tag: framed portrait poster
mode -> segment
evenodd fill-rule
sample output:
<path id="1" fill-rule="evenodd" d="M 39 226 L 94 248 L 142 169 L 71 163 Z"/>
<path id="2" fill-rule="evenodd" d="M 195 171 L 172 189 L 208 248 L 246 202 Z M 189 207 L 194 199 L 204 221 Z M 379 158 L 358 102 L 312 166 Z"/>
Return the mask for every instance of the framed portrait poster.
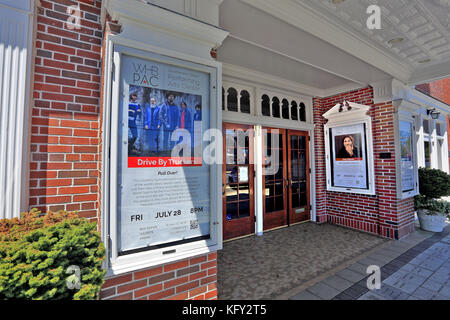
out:
<path id="1" fill-rule="evenodd" d="M 371 195 L 375 194 L 374 181 L 374 169 L 371 118 L 367 113 L 370 107 L 350 102 L 345 102 L 342 104 L 338 104 L 323 115 L 328 121 L 324 126 L 327 176 L 327 190 L 341 192 L 366 194 Z"/>
<path id="2" fill-rule="evenodd" d="M 330 128 L 332 159 L 332 179 L 331 186 L 336 187 L 366 189 L 368 188 L 368 172 L 366 145 L 366 139 L 365 135 L 364 124 L 359 124 L 355 125 Z"/>

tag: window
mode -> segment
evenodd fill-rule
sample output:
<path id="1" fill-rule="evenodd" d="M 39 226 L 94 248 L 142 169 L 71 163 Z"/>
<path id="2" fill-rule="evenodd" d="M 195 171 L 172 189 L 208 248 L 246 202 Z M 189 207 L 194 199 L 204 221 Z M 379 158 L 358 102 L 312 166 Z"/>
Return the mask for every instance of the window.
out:
<path id="1" fill-rule="evenodd" d="M 252 114 L 252 96 L 250 88 L 244 88 L 237 84 L 233 84 L 224 82 L 224 86 L 222 88 L 222 104 L 223 102 L 222 110 L 229 112 L 247 114 Z"/>
<path id="2" fill-rule="evenodd" d="M 291 104 L 291 119 L 297 121 L 298 119 L 298 107 L 296 101 L 292 101 Z"/>
<path id="3" fill-rule="evenodd" d="M 241 91 L 240 106 L 240 110 L 243 114 L 244 113 L 250 114 L 250 95 L 248 91 L 244 90 Z"/>
<path id="4" fill-rule="evenodd" d="M 280 101 L 277 96 L 272 99 L 272 116 L 276 118 L 280 118 Z"/>
<path id="5" fill-rule="evenodd" d="M 304 103 L 302 103 L 304 102 L 300 103 L 299 114 L 300 112 L 300 121 L 301 121 L 305 122 L 306 120 L 306 107 Z"/>
<path id="6" fill-rule="evenodd" d="M 238 110 L 238 102 L 237 93 L 236 89 L 232 88 L 230 88 L 228 89 L 227 102 L 227 109 L 228 111 L 237 112 Z"/>
<path id="7" fill-rule="evenodd" d="M 270 116 L 270 99 L 267 95 L 263 95 L 262 98 L 261 107 L 262 115 L 265 116 Z"/>
<path id="8" fill-rule="evenodd" d="M 277 122 L 281 125 L 291 126 L 293 128 L 306 129 L 310 130 L 310 126 L 312 119 L 310 115 L 312 112 L 312 98 L 303 96 L 298 96 L 290 95 L 279 91 L 258 87 L 256 84 L 253 88 L 250 82 L 243 83 L 239 78 L 234 80 L 228 80 L 224 81 L 222 91 L 223 115 L 223 120 L 235 123 L 260 123 L 268 124 Z M 301 121 L 306 123 L 299 126 L 293 122 L 297 122 Z M 267 117 L 267 119 L 261 119 L 260 117 Z M 248 117 L 255 117 L 253 120 Z"/>
<path id="9" fill-rule="evenodd" d="M 284 99 L 282 101 L 282 118 L 285 119 L 289 119 L 289 104 L 288 100 Z"/>

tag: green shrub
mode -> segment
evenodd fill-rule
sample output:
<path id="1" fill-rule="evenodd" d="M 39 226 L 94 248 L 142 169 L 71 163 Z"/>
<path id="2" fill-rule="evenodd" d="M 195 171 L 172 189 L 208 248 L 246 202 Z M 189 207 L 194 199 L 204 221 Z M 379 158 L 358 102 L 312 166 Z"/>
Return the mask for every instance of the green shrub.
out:
<path id="1" fill-rule="evenodd" d="M 414 204 L 416 209 L 422 209 L 429 210 L 428 215 L 448 215 L 450 212 L 450 203 L 443 200 L 439 200 L 427 198 L 421 195 L 419 195 L 414 198 Z"/>
<path id="2" fill-rule="evenodd" d="M 440 198 L 446 196 L 450 196 L 450 175 L 442 171 L 437 169 L 423 168 L 419 168 L 419 186 L 420 194 L 429 199 L 435 199 Z"/>
<path id="3" fill-rule="evenodd" d="M 101 288 L 105 272 L 101 266 L 105 256 L 105 251 L 96 228 L 96 223 L 91 223 L 73 213 L 64 212 L 52 213 L 42 216 L 39 211 L 33 210 L 28 213 L 22 214 L 21 219 L 0 220 L 0 299 L 35 299 L 39 300 L 52 299 L 73 299 L 77 300 L 96 299 Z M 74 280 L 75 274 L 68 271 L 69 266 L 77 266 L 80 271 L 80 288 L 69 289 L 68 280 Z"/>

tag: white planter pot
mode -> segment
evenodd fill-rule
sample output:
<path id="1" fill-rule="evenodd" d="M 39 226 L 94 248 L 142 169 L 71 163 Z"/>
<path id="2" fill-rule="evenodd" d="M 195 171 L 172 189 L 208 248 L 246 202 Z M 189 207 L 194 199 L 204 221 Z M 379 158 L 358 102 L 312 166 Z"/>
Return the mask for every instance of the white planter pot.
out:
<path id="1" fill-rule="evenodd" d="M 421 229 L 426 231 L 437 232 L 442 232 L 444 228 L 446 219 L 446 216 L 444 215 L 439 214 L 435 215 L 429 215 L 425 214 L 430 210 L 423 209 L 419 209 L 417 213 L 420 224 Z"/>

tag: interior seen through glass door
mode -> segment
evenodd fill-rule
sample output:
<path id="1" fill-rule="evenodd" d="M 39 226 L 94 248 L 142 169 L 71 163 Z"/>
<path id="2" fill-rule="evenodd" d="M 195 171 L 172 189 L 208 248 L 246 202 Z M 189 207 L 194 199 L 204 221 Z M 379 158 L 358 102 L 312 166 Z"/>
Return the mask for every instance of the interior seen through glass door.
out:
<path id="1" fill-rule="evenodd" d="M 226 204 L 226 220 L 232 220 L 250 216 L 250 186 L 249 175 L 250 171 L 249 156 L 249 137 L 242 132 L 232 129 L 226 129 L 226 136 L 227 141 L 226 152 L 226 184 L 225 188 Z"/>
<path id="2" fill-rule="evenodd" d="M 271 159 L 272 161 L 269 165 L 266 160 L 264 163 L 264 181 L 265 187 L 264 191 L 265 205 L 265 213 L 268 214 L 275 212 L 281 211 L 285 209 L 284 194 L 284 169 L 283 165 L 284 153 L 284 140 L 282 134 L 273 132 L 265 132 L 264 139 L 265 144 L 264 148 L 265 152 L 265 159 Z M 277 141 L 276 145 L 272 145 L 273 141 Z M 277 153 L 277 158 L 274 154 Z"/>
<path id="3" fill-rule="evenodd" d="M 290 136 L 291 150 L 291 179 L 290 183 L 291 185 L 291 207 L 296 208 L 303 207 L 307 205 L 307 178 L 306 169 L 307 171 L 306 162 L 306 136 L 299 136 L 293 135 Z"/>

